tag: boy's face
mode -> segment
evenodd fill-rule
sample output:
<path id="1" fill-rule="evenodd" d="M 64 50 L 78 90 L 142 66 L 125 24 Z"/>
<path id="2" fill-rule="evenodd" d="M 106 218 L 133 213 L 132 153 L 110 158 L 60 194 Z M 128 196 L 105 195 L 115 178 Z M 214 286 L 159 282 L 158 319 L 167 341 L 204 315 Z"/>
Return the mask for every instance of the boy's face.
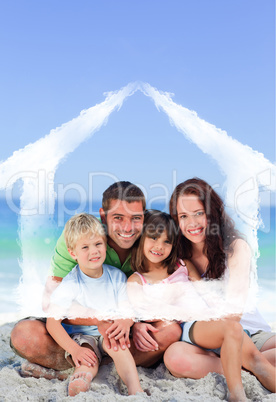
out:
<path id="1" fill-rule="evenodd" d="M 91 277 L 100 277 L 102 274 L 102 264 L 104 263 L 106 256 L 106 246 L 105 239 L 98 235 L 93 235 L 89 234 L 81 237 L 79 239 L 76 243 L 74 250 L 69 250 L 70 255 L 77 260 L 81 270 L 87 275 Z"/>
<path id="2" fill-rule="evenodd" d="M 100 211 L 101 217 L 103 223 L 107 224 L 108 235 L 111 240 L 110 244 L 111 246 L 113 241 L 118 246 L 123 249 L 130 249 L 133 245 L 136 240 L 141 234 L 143 226 L 144 216 L 142 201 L 138 201 L 130 202 L 119 200 L 111 200 L 109 209 L 106 215 L 101 207 Z"/>

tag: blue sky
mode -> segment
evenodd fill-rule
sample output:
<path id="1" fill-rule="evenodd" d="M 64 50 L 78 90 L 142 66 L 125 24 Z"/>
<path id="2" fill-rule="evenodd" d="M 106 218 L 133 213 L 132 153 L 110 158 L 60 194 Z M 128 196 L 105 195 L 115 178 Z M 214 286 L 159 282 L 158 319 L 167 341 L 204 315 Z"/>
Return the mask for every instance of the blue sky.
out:
<path id="1" fill-rule="evenodd" d="M 173 101 L 197 112 L 200 117 L 225 130 L 232 137 L 260 152 L 271 161 L 275 161 L 275 2 L 271 0 L 188 0 L 165 0 L 41 1 L 11 1 L 0 3 L 0 34 L 1 40 L 0 89 L 1 143 L 0 160 L 4 161 L 15 151 L 38 140 L 55 128 L 77 116 L 83 110 L 103 101 L 105 92 L 119 89 L 130 82 L 138 80 L 149 83 L 160 90 L 174 93 Z M 56 182 L 65 185 L 76 182 L 87 188 L 88 172 L 108 172 L 120 179 L 144 185 L 152 198 L 160 194 L 150 186 L 159 182 L 172 191 L 175 176 L 177 183 L 196 174 L 213 184 L 225 181 L 215 163 L 203 154 L 169 123 L 167 116 L 157 110 L 152 102 L 141 93 L 136 93 L 124 103 L 120 111 L 113 113 L 104 127 L 69 156 L 57 171 Z M 109 183 L 99 177 L 95 185 L 98 198 Z"/>

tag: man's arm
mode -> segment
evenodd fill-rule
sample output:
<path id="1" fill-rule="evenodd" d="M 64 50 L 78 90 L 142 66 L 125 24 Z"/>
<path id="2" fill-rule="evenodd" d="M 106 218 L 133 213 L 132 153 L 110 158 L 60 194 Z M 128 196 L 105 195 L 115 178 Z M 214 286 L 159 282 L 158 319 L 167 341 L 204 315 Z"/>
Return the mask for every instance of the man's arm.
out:
<path id="1" fill-rule="evenodd" d="M 63 278 L 55 276 L 49 276 L 47 279 L 44 290 L 42 300 L 42 307 L 43 311 L 47 313 L 49 309 L 50 304 L 50 300 L 51 296 L 54 291 L 59 285 L 61 282 Z"/>
<path id="2" fill-rule="evenodd" d="M 63 278 L 77 265 L 76 260 L 74 260 L 68 251 L 65 241 L 64 235 L 64 231 L 58 239 L 56 244 L 54 253 L 51 260 L 49 276 L 51 276 Z"/>
<path id="3" fill-rule="evenodd" d="M 70 255 L 67 248 L 64 237 L 64 233 L 63 231 L 57 242 L 55 248 L 54 254 L 52 257 L 50 267 L 49 275 L 46 282 L 43 295 L 42 301 L 42 305 L 43 311 L 47 312 L 49 308 L 50 298 L 53 292 L 57 287 L 65 276 L 73 269 L 76 264 L 76 262 Z"/>

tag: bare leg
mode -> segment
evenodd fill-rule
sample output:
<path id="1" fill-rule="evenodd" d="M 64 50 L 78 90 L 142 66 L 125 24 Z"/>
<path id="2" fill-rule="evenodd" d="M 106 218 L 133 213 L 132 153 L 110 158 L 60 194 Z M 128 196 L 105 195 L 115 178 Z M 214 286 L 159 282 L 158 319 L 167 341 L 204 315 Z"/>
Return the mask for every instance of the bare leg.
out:
<path id="1" fill-rule="evenodd" d="M 59 371 L 52 369 L 47 368 L 27 361 L 21 364 L 20 375 L 23 377 L 27 377 L 44 378 L 49 380 L 56 379 L 60 380 L 61 381 L 67 379 L 68 375 L 67 373 L 63 371 Z"/>
<path id="2" fill-rule="evenodd" d="M 224 320 L 219 321 L 201 322 L 196 322 L 194 326 L 193 335 L 196 343 L 201 346 L 207 348 L 216 348 L 221 346 L 221 361 L 224 373 L 230 394 L 230 401 L 246 401 L 246 398 L 241 379 L 242 355 L 243 330 L 241 325 L 237 321 Z"/>
<path id="3" fill-rule="evenodd" d="M 64 350 L 55 342 L 46 329 L 45 323 L 37 320 L 24 320 L 17 324 L 12 331 L 11 336 L 11 341 L 14 347 L 20 356 L 26 359 L 30 362 L 58 370 L 65 370 L 71 367 L 64 357 Z"/>
<path id="4" fill-rule="evenodd" d="M 118 374 L 123 381 L 127 387 L 129 395 L 134 395 L 138 392 L 143 392 L 141 387 L 135 362 L 132 355 L 128 349 L 122 350 L 120 347 L 117 352 L 112 349 L 106 349 L 105 342 L 103 342 L 103 348 L 112 358 L 115 364 L 116 369 Z"/>
<path id="5" fill-rule="evenodd" d="M 150 332 L 150 335 L 155 339 L 159 346 L 159 348 L 157 351 L 147 352 L 142 352 L 136 349 L 132 341 L 130 350 L 133 357 L 137 366 L 150 367 L 161 359 L 166 349 L 172 344 L 176 342 L 180 339 L 182 331 L 178 323 L 173 322 L 159 321 L 151 324 L 158 329 L 157 333 Z"/>
<path id="6" fill-rule="evenodd" d="M 91 383 L 93 379 L 96 375 L 98 372 L 99 367 L 99 363 L 97 360 L 97 364 L 94 366 L 89 367 L 85 365 L 81 365 L 80 367 L 76 367 L 73 374 L 70 378 L 68 388 L 68 395 L 71 396 L 75 396 L 81 392 L 86 392 L 90 389 Z M 90 348 L 92 350 L 94 349 L 88 344 L 83 342 L 82 347 Z"/>
<path id="7" fill-rule="evenodd" d="M 21 376 L 33 376 L 37 378 L 54 378 L 63 379 L 68 376 L 63 373 L 57 372 L 55 373 L 51 370 L 47 370 L 47 368 L 57 370 L 66 370 L 72 367 L 70 365 L 66 360 L 64 356 L 64 351 L 53 339 L 49 334 L 46 329 L 45 323 L 37 320 L 22 320 L 13 329 L 11 335 L 11 343 L 19 355 L 20 356 L 28 360 L 29 363 L 24 363 L 21 368 Z"/>
<path id="8" fill-rule="evenodd" d="M 260 350 L 261 353 L 262 351 L 262 354 L 275 368 L 276 364 L 276 336 L 273 336 L 265 342 L 265 343 Z"/>
<path id="9" fill-rule="evenodd" d="M 242 363 L 243 367 L 253 373 L 258 379 L 262 384 L 265 387 L 271 392 L 275 393 L 276 389 L 276 384 L 275 386 L 276 378 L 276 372 L 275 368 L 263 355 L 263 353 L 259 352 L 255 345 L 253 343 L 251 339 L 245 334 L 244 335 L 243 345 L 242 352 Z"/>
<path id="10" fill-rule="evenodd" d="M 175 377 L 182 378 L 186 378 L 199 379 L 204 377 L 210 372 L 215 372 L 223 375 L 223 370 L 220 358 L 214 353 L 203 349 L 191 344 L 182 341 L 180 342 L 176 342 L 170 346 L 165 352 L 164 357 L 164 362 L 167 368 Z"/>
<path id="11" fill-rule="evenodd" d="M 76 368 L 73 374 L 70 378 L 69 384 L 68 387 L 68 395 L 70 396 L 74 396 L 80 393 L 81 392 L 86 392 L 90 389 L 91 383 L 93 379 L 96 375 L 98 371 L 99 365 L 99 364 L 94 365 L 96 366 L 90 367 L 83 365 L 79 366 L 81 367 Z"/>

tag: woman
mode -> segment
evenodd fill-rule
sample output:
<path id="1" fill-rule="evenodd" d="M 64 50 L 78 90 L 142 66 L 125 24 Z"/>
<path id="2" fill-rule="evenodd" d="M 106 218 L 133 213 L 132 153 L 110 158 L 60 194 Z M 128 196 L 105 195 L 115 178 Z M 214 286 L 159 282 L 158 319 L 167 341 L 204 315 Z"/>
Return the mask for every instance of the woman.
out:
<path id="1" fill-rule="evenodd" d="M 222 200 L 214 190 L 204 180 L 193 178 L 178 185 L 171 196 L 170 205 L 170 214 L 180 229 L 178 243 L 178 256 L 183 259 L 189 259 L 194 265 L 202 278 L 211 279 L 218 279 L 224 276 L 228 276 L 228 284 L 227 291 L 229 300 L 239 300 L 239 303 L 244 304 L 249 286 L 249 276 L 251 256 L 250 248 L 235 229 L 233 222 L 226 214 Z M 176 342 L 169 347 L 165 353 L 164 358 L 165 365 L 174 376 L 178 377 L 201 378 L 211 372 L 223 373 L 220 357 L 215 353 L 186 342 Z M 257 310 L 252 313 L 245 313 L 239 322 L 250 332 L 253 342 L 271 364 L 275 365 L 276 338 Z M 230 319 L 240 320 L 239 315 Z"/>

